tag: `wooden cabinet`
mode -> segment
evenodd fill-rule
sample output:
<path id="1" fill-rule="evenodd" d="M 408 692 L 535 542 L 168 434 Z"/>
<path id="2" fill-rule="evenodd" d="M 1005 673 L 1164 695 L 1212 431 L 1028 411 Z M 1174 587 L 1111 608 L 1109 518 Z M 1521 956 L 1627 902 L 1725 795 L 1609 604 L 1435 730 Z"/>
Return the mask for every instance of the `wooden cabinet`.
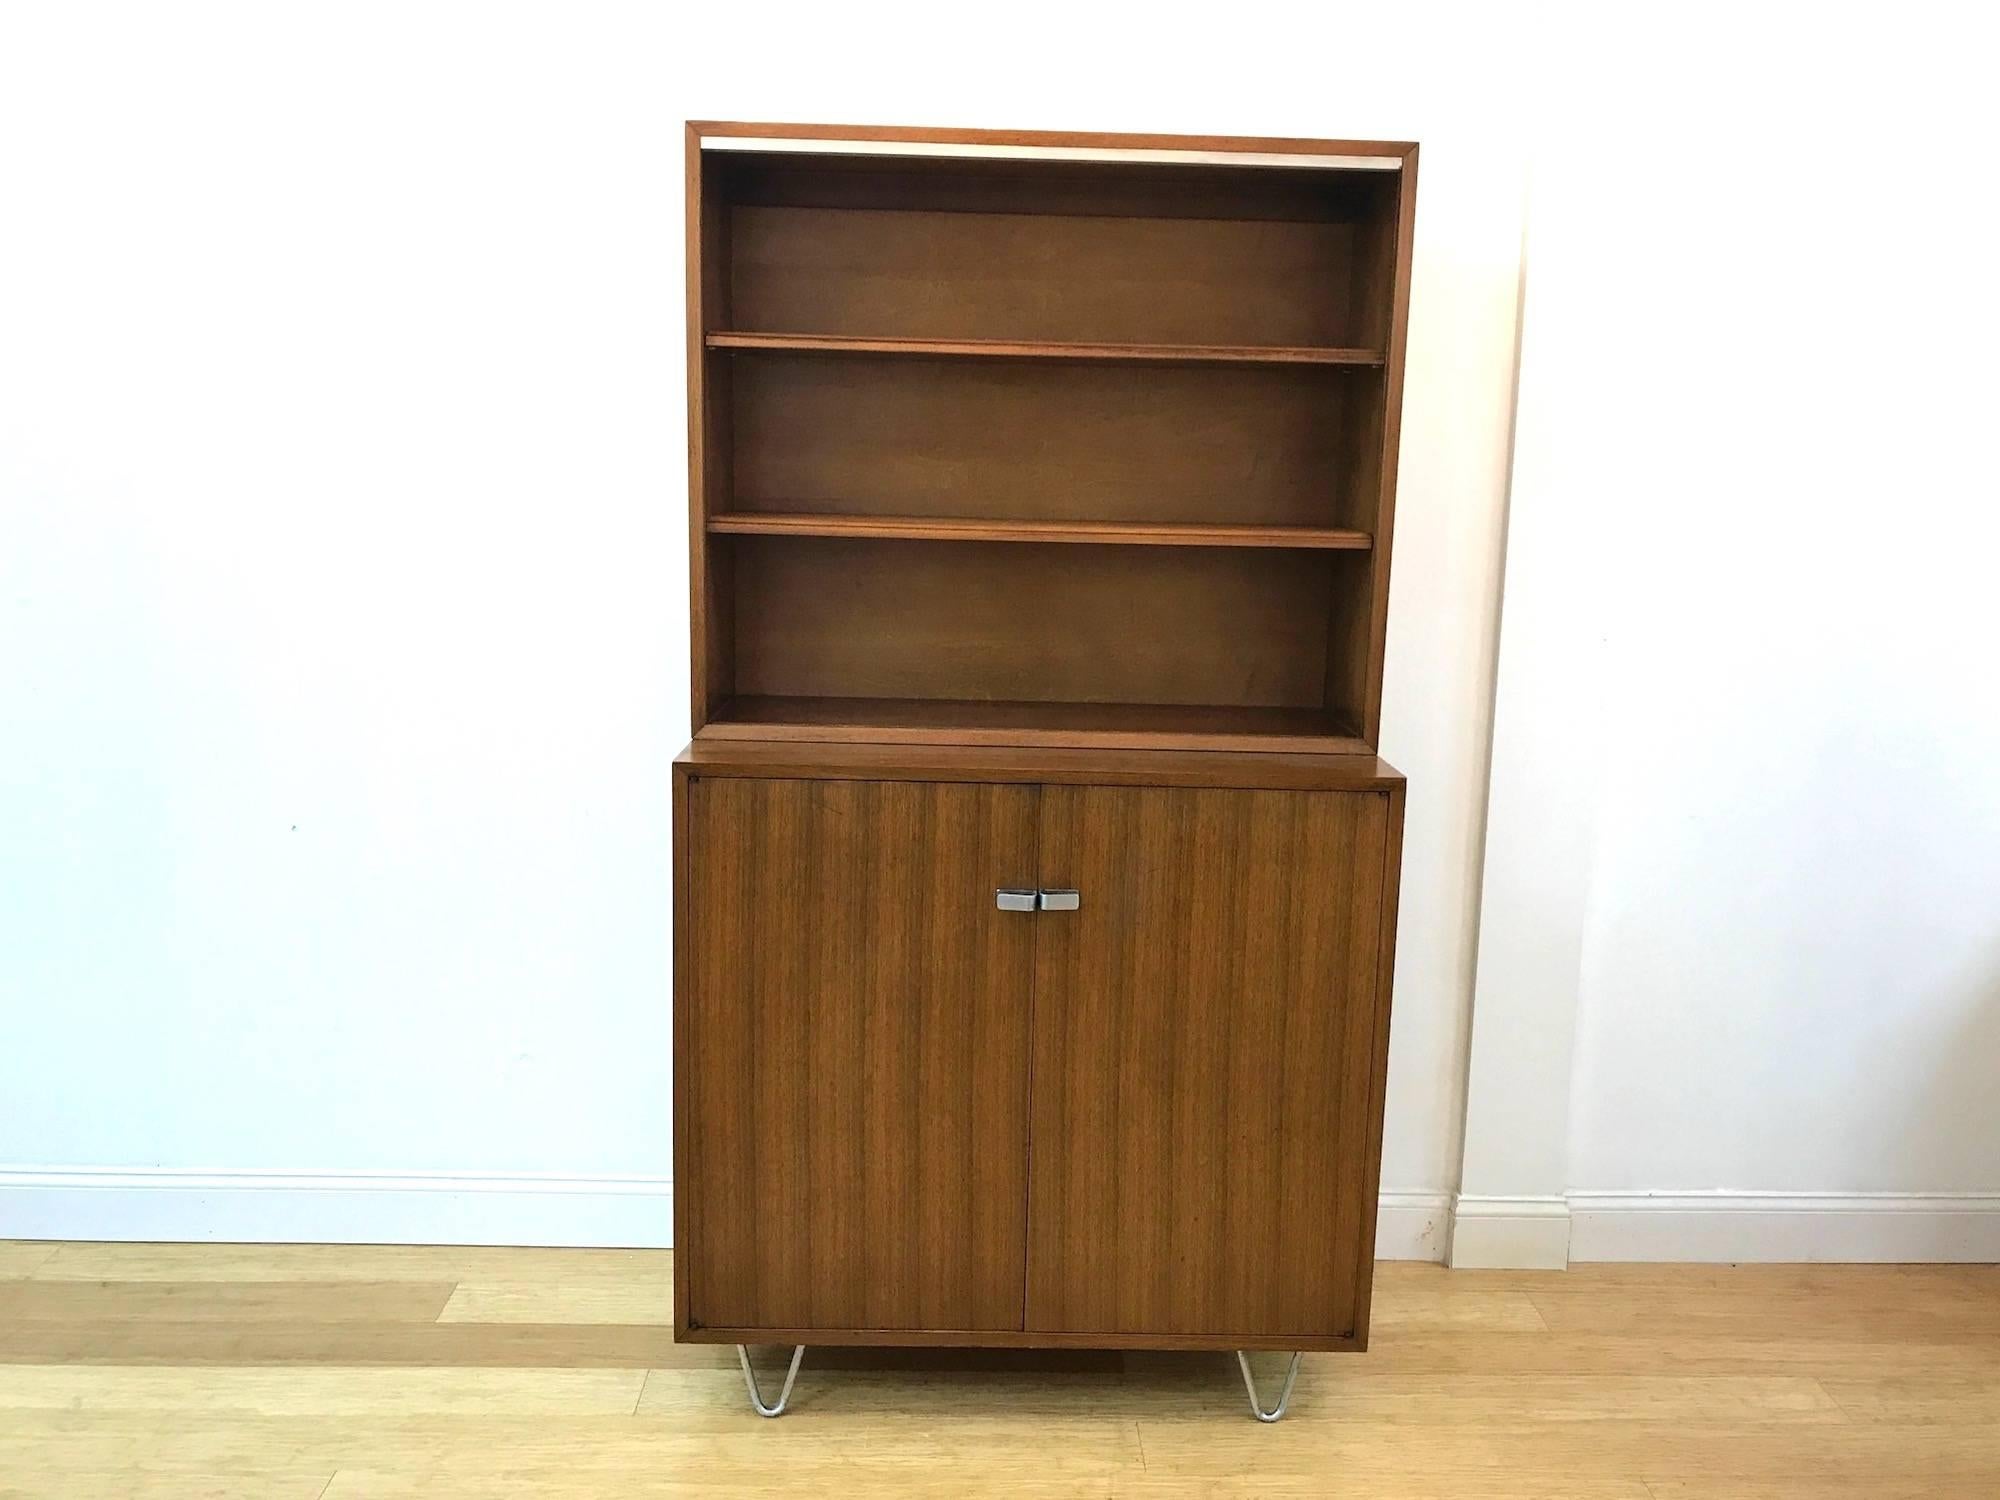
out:
<path id="1" fill-rule="evenodd" d="M 1346 767 L 1243 765 L 1246 757 L 1177 757 L 1184 778 L 1294 781 L 1275 787 L 1097 785 L 1120 768 L 1104 755 L 1072 759 L 1050 783 L 996 752 L 967 752 L 929 772 L 818 746 L 774 764 L 724 744 L 677 762 L 678 1263 L 684 1336 L 744 1342 L 957 1342 L 1331 1348 L 1364 1343 L 1402 783 L 1372 758 Z M 1040 892 L 1075 892 L 1074 909 L 1008 910 Z"/>
<path id="2" fill-rule="evenodd" d="M 1390 803 L 1385 793 L 1057 786 L 1041 792 L 1039 862 L 1056 883 L 1078 888 L 1080 908 L 1038 922 L 1035 961 L 1026 1327 L 1066 1333 L 1220 1335 L 1231 1344 L 1353 1334 L 1361 1267 L 1361 1170 L 1368 1154 L 1378 1000 L 1377 974 Z"/>
<path id="3" fill-rule="evenodd" d="M 1035 960 L 1033 922 L 995 909 L 994 888 L 1033 881 L 1036 792 L 1004 785 L 702 778 L 690 787 L 682 986 L 687 1141 L 697 1212 L 681 1255 L 692 1285 L 691 1313 L 703 1323 L 747 1328 L 1000 1329 L 1020 1327 L 1030 1000 Z"/>
<path id="4" fill-rule="evenodd" d="M 677 1334 L 703 1340 L 1332 1349 L 1366 1345 L 1404 784 L 1377 757 L 1414 201 L 1413 144 L 699 124 L 687 136 L 692 745 L 674 766 Z"/>

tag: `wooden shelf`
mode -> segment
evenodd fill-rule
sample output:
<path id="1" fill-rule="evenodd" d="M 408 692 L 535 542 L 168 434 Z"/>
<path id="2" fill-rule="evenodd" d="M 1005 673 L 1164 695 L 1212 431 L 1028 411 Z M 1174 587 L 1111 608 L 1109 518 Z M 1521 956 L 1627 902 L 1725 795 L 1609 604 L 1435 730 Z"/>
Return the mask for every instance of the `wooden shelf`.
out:
<path id="1" fill-rule="evenodd" d="M 1137 749 L 1226 748 L 1372 755 L 1354 725 L 1321 708 L 1243 707 L 1184 705 L 739 696 L 725 699 L 696 737 L 708 739 L 859 741 L 977 745 L 1056 745 Z"/>
<path id="2" fill-rule="evenodd" d="M 1106 544 L 1121 545 L 1317 549 L 1366 551 L 1372 546 L 1372 537 L 1365 531 L 1334 528 L 1219 524 L 1025 520 L 885 515 L 845 515 L 791 512 L 724 512 L 709 517 L 707 531 L 720 534 L 800 536 L 948 541 Z"/>
<path id="3" fill-rule="evenodd" d="M 807 352 L 929 357 L 1174 364 L 1230 364 L 1276 366 L 1381 366 L 1384 351 L 1370 348 L 1237 346 L 867 338 L 827 335 L 738 332 L 710 332 L 705 338 L 710 350 Z"/>
<path id="4" fill-rule="evenodd" d="M 1219 160 L 1187 171 L 1133 163 L 987 165 L 946 157 L 893 161 L 760 150 L 721 160 L 701 151 L 690 205 L 692 717 L 704 741 L 1031 748 L 1355 755 L 1376 737 L 1392 530 L 1411 204 L 1406 172 L 1261 175 Z"/>

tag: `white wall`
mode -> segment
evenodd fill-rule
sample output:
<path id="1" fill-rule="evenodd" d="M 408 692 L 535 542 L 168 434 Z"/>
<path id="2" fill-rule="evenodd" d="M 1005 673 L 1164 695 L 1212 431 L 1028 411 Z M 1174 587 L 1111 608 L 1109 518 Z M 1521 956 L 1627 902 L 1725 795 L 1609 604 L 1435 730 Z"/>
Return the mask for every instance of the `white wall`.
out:
<path id="1" fill-rule="evenodd" d="M 1604 571 L 1627 582 L 1606 602 L 1602 769 L 1581 989 L 1571 1171 L 1578 1188 L 1873 1194 L 2000 1193 L 2000 668 L 2000 611 L 1992 577 L 2000 530 L 1989 437 L 2000 396 L 1990 353 L 2000 330 L 1990 272 L 2000 252 L 1988 206 L 1968 202 L 1961 186 L 1990 172 L 1990 155 L 1941 128 L 1920 157 L 1886 143 L 1797 161 L 1785 192 L 1746 177 L 1715 182 L 1664 163 L 1653 182 L 1701 192 L 1738 255 L 1703 254 L 1707 231 L 1662 228 L 1629 198 L 1593 204 L 1600 266 L 1643 238 L 1685 273 L 1638 316 L 1641 339 L 1673 350 L 1641 374 L 1621 362 L 1632 399 L 1664 403 L 1699 389 L 1708 445 L 1662 445 L 1607 518 Z M 1714 361 L 1672 341 L 1698 317 L 1731 329 L 1732 357 Z M 1662 528 L 1651 517 L 1697 496 L 1706 525 Z M 1855 180 L 1882 185 L 1873 211 L 1856 213 Z M 1656 732 L 1667 705 L 1686 732 Z"/>
<path id="2" fill-rule="evenodd" d="M 1987 198 L 1995 124 L 1947 38 L 1907 55 L 1915 30 L 1863 37 L 1736 34 L 1723 62 L 1693 37 L 1598 111 L 1536 164 L 1515 476 L 1475 1037 L 1494 1027 L 1545 1052 L 1575 1044 L 1570 1088 L 1477 1041 L 1459 1263 L 1535 1260 L 1544 1210 L 1560 1213 L 1573 1258 L 2000 1259 L 2000 672 L 2000 599 L 1991 579 L 2000 531 L 1993 463 L 1996 232 Z M 1496 774 L 1534 749 L 1567 759 L 1529 784 Z M 1881 129 L 1852 106 L 1858 80 L 1882 103 Z"/>
<path id="3" fill-rule="evenodd" d="M 667 762 L 686 732 L 680 121 L 705 117 L 1421 138 L 1424 145 L 1384 749 L 1412 778 L 1386 1160 L 1388 1246 L 1432 1253 L 1455 1180 L 1518 275 L 1521 152 L 1508 133 L 1502 40 L 1471 22 L 1239 5 L 1227 26 L 1133 25 L 1126 7 L 1012 6 L 1005 16 L 946 8 L 464 6 L 9 8 L 0 15 L 0 995 L 0 1234 L 657 1241 L 669 1168 Z"/>
<path id="4" fill-rule="evenodd" d="M 247 7 L 233 12 L 10 10 L 0 45 L 0 486 L 7 542 L 0 550 L 0 833 L 7 1044 L 0 1048 L 0 1162 L 27 1166 L 664 1177 L 661 1101 L 668 1090 L 666 764 L 684 729 L 682 442 L 673 110 L 623 60 L 624 87 L 591 87 L 589 35 L 542 50 L 527 32 L 491 36 L 385 9 L 361 26 L 333 11 Z M 67 1195 L 29 1229 L 117 1230 L 131 1204 Z M 229 1200 L 239 1233 L 255 1230 L 263 1205 Z"/>
<path id="5" fill-rule="evenodd" d="M 1595 563 L 1602 496 L 1590 486 L 1565 483 L 1580 438 L 1573 401 L 1552 399 L 1550 384 L 1567 387 L 1577 376 L 1560 320 L 1547 315 L 1548 287 L 1570 284 L 1580 246 L 1549 219 L 1545 201 L 1531 214 L 1503 588 L 1505 602 L 1497 667 L 1462 1158 L 1449 1247 L 1454 1266 L 1564 1267 L 1569 1255 L 1569 1110 L 1586 901 L 1594 837 L 1598 755 L 1592 732 L 1601 689 L 1603 598 L 1614 585 Z"/>
<path id="6" fill-rule="evenodd" d="M 1125 8 L 760 7 L 753 23 L 650 6 L 8 7 L 0 21 L 0 1234 L 656 1241 L 666 1231 L 667 760 L 685 735 L 680 123 L 686 116 L 1419 137 L 1424 145 L 1384 751 L 1412 777 L 1384 1179 L 1386 1248 L 1436 1253 L 1458 1193 L 1464 1256 L 2000 1256 L 2000 688 L 1996 688 L 1995 235 L 1982 206 L 1995 133 L 1967 38 L 1731 15 L 1725 46 L 1689 11 L 1670 26 L 1545 27 L 1519 46 L 1483 10 L 1236 7 L 1228 27 L 1132 26 Z M 1540 115 L 1512 519 L 1506 486 L 1521 226 L 1521 117 Z M 1490 833 L 1484 795 L 1504 520 L 1508 540 Z"/>

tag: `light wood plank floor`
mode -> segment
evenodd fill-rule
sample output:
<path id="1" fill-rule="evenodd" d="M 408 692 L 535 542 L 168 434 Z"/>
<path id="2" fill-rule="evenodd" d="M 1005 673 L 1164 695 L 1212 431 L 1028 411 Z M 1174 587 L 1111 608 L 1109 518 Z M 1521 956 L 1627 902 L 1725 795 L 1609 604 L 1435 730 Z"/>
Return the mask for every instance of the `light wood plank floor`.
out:
<path id="1" fill-rule="evenodd" d="M 1210 1495 L 1553 1500 L 1943 1500 L 2000 1498 L 2000 1267 L 1595 1267 L 1550 1274 L 1473 1273 L 1387 1262 L 1378 1270 L 1374 1350 L 1366 1356 L 1308 1356 L 1288 1419 L 1270 1427 L 1250 1421 L 1230 1356 L 809 1350 L 790 1415 L 767 1422 L 750 1413 L 730 1349 L 672 1343 L 669 1255 L 664 1252 L 0 1243 L 0 1497 L 246 1496 L 346 1500 L 367 1496 L 933 1495 L 1126 1496 Z"/>

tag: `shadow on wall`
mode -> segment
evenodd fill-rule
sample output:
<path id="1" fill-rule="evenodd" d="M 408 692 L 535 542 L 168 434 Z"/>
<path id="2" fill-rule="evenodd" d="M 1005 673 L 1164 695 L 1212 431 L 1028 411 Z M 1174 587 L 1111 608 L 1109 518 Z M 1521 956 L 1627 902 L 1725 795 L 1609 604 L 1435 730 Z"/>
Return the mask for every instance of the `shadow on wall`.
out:
<path id="1" fill-rule="evenodd" d="M 1929 1247 L 1938 1260 L 1964 1260 L 1975 1252 L 1974 1236 L 1989 1244 L 1994 1233 L 1990 1222 L 2000 1211 L 2000 945 L 1916 1009 L 1916 1013 L 1956 1014 L 1954 1024 L 1939 1031 L 1942 1044 L 1932 1067 L 1921 1074 L 1931 1081 L 1907 1098 L 1907 1115 L 1898 1139 L 1884 1143 L 1883 1158 L 1903 1180 L 1925 1181 L 1934 1193 L 1986 1196 L 1995 1202 L 1934 1215 L 1937 1243 Z"/>

